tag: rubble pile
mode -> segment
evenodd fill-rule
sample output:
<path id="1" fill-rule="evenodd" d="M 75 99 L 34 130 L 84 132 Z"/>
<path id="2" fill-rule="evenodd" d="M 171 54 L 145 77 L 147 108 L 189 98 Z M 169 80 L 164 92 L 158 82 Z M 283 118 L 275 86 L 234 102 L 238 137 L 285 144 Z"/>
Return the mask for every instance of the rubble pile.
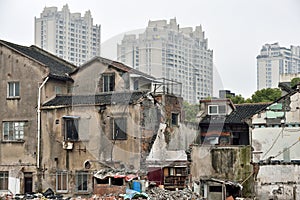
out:
<path id="1" fill-rule="evenodd" d="M 149 189 L 146 193 L 149 195 L 149 199 L 154 200 L 179 200 L 177 199 L 184 200 L 201 200 L 202 198 L 197 194 L 186 188 L 186 189 L 174 191 L 165 190 L 158 187 L 154 187 L 156 188 Z"/>

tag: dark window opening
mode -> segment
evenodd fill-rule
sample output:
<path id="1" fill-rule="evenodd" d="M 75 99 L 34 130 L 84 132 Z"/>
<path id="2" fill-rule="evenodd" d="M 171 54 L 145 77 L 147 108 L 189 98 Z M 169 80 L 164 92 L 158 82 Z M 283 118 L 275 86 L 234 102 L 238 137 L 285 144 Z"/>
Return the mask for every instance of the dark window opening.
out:
<path id="1" fill-rule="evenodd" d="M 8 172 L 6 171 L 1 171 L 0 174 L 0 190 L 8 190 Z"/>
<path id="2" fill-rule="evenodd" d="M 108 177 L 104 179 L 96 179 L 96 183 L 99 184 L 109 184 L 109 178 Z"/>
<path id="3" fill-rule="evenodd" d="M 124 181 L 123 178 L 115 178 L 111 177 L 111 185 L 123 186 L 124 185 Z"/>
<path id="4" fill-rule="evenodd" d="M 103 92 L 105 92 L 114 91 L 115 83 L 115 78 L 114 74 L 104 74 L 103 77 Z"/>
<path id="5" fill-rule="evenodd" d="M 65 140 L 76 141 L 79 139 L 78 134 L 78 118 L 73 118 L 69 117 L 71 118 L 65 118 Z"/>
<path id="6" fill-rule="evenodd" d="M 177 113 L 172 113 L 172 120 L 171 118 L 172 122 L 172 125 L 178 125 L 179 119 L 179 114 Z"/>
<path id="7" fill-rule="evenodd" d="M 126 140 L 127 138 L 127 119 L 125 118 L 117 118 L 113 120 L 113 135 L 112 139 L 117 140 Z"/>

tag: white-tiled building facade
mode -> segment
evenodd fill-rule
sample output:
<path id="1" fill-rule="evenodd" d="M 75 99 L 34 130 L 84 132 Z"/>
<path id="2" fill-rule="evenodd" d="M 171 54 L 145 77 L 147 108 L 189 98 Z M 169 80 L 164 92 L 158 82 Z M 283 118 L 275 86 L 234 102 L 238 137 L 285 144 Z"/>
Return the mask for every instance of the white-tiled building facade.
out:
<path id="1" fill-rule="evenodd" d="M 93 25 L 93 19 L 90 11 L 86 11 L 82 18 L 80 13 L 70 13 L 68 5 L 64 5 L 61 11 L 57 11 L 57 7 L 45 7 L 39 18 L 35 18 L 35 45 L 36 45 L 56 55 L 73 63 L 77 66 L 96 56 L 100 56 L 101 32 L 101 25 Z"/>
<path id="2" fill-rule="evenodd" d="M 204 36 L 204 33 L 201 26 L 196 26 L 195 30 L 191 27 L 180 28 L 175 19 L 171 19 L 169 23 L 165 20 L 149 21 L 148 25 L 145 31 L 137 37 L 135 34 L 125 35 L 122 41 L 118 46 L 118 60 L 127 64 L 141 71 L 158 78 L 163 78 L 176 81 L 183 85 L 175 87 L 172 92 L 176 94 L 181 94 L 185 101 L 192 103 L 198 103 L 200 99 L 213 96 L 213 51 L 207 48 L 207 40 Z"/>
<path id="3" fill-rule="evenodd" d="M 285 81 L 283 77 L 289 74 L 300 74 L 300 46 L 291 46 L 290 48 L 280 47 L 278 43 L 273 44 L 265 44 L 262 48 L 259 55 L 257 57 L 257 89 L 260 90 L 264 88 L 277 88 L 280 81 Z"/>

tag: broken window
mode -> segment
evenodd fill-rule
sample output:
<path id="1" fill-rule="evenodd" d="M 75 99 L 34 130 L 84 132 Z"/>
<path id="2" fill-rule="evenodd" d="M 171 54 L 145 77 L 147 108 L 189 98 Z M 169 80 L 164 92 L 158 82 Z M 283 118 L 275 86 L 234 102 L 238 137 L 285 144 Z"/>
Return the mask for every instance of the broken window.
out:
<path id="1" fill-rule="evenodd" d="M 124 118 L 117 118 L 113 119 L 113 129 L 110 129 L 113 131 L 112 135 L 112 139 L 115 140 L 126 140 L 127 138 L 127 119 L 123 117 Z"/>
<path id="2" fill-rule="evenodd" d="M 22 140 L 24 137 L 25 122 L 17 121 L 19 122 L 3 122 L 3 141 L 15 141 Z"/>
<path id="3" fill-rule="evenodd" d="M 87 192 L 88 190 L 88 173 L 86 172 L 76 172 L 76 188 L 77 192 Z"/>
<path id="4" fill-rule="evenodd" d="M 77 141 L 78 139 L 78 123 L 79 117 L 73 116 L 64 116 L 65 128 L 65 134 L 64 136 L 65 140 L 73 141 Z"/>
<path id="5" fill-rule="evenodd" d="M 66 171 L 62 171 L 60 172 L 56 172 L 56 191 L 59 192 L 67 192 L 68 190 L 68 173 Z"/>
<path id="6" fill-rule="evenodd" d="M 0 171 L 0 190 L 8 190 L 8 171 Z"/>
<path id="7" fill-rule="evenodd" d="M 114 91 L 115 83 L 115 75 L 113 74 L 103 74 L 103 92 L 105 92 Z"/>
<path id="8" fill-rule="evenodd" d="M 10 98 L 19 97 L 20 95 L 20 86 L 19 82 L 9 82 L 8 84 L 7 93 L 7 97 Z"/>

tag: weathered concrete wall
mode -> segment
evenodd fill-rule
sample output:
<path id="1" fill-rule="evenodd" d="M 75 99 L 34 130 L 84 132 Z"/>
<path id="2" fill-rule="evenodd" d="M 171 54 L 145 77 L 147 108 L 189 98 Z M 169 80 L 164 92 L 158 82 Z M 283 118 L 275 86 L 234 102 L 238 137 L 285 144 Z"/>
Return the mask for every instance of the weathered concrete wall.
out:
<path id="1" fill-rule="evenodd" d="M 37 114 L 36 110 L 37 106 L 38 90 L 38 86 L 43 80 L 42 78 L 46 76 L 48 72 L 47 68 L 38 63 L 33 61 L 22 55 L 4 46 L 0 45 L 0 114 L 0 130 L 3 130 L 3 121 L 21 121 L 25 122 L 24 135 L 24 139 L 17 141 L 4 141 L 1 134 L 0 157 L 0 171 L 8 171 L 9 175 L 9 189 L 16 193 L 24 193 L 24 173 L 28 172 L 32 172 L 33 188 L 35 192 L 38 188 L 37 182 L 38 176 L 36 167 L 37 153 Z M 8 82 L 12 81 L 18 81 L 20 84 L 20 96 L 15 98 L 7 98 L 7 90 Z M 42 89 L 42 100 L 45 100 L 45 88 Z"/>
<path id="2" fill-rule="evenodd" d="M 200 179 L 215 178 L 224 180 L 228 180 L 241 183 L 252 173 L 252 165 L 250 164 L 251 158 L 251 146 L 235 147 L 221 147 L 205 146 L 193 146 L 191 156 L 192 163 L 191 164 L 191 171 L 192 181 L 199 181 Z M 250 195 L 252 190 L 252 178 L 250 177 L 243 185 L 244 189 L 243 190 L 244 195 Z"/>
<path id="3" fill-rule="evenodd" d="M 261 165 L 257 176 L 256 193 L 259 199 L 266 199 L 271 197 L 284 200 L 289 199 L 300 199 L 300 187 L 299 183 L 300 177 L 300 165 Z"/>
<path id="4" fill-rule="evenodd" d="M 300 137 L 300 113 L 299 106 L 300 108 L 300 103 L 299 99 L 300 95 L 299 93 L 295 93 L 295 94 L 279 103 L 275 103 L 271 106 L 278 106 L 279 109 L 270 108 L 252 117 L 252 143 L 255 153 L 253 159 L 254 162 L 262 161 L 272 157 L 273 160 L 283 160 L 288 163 L 291 160 L 300 160 L 300 153 L 298 150 L 300 147 L 300 143 L 298 142 Z"/>

